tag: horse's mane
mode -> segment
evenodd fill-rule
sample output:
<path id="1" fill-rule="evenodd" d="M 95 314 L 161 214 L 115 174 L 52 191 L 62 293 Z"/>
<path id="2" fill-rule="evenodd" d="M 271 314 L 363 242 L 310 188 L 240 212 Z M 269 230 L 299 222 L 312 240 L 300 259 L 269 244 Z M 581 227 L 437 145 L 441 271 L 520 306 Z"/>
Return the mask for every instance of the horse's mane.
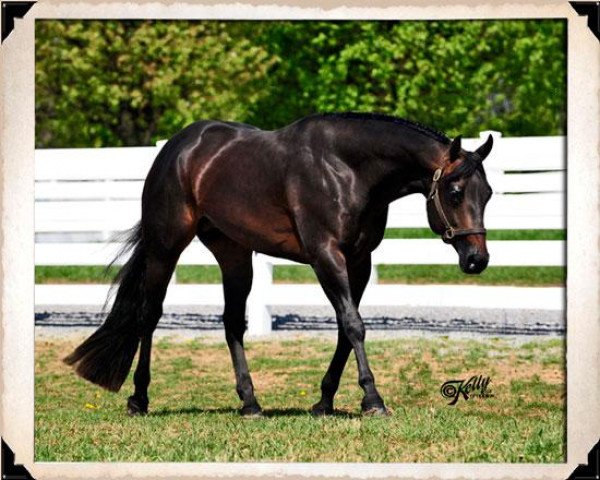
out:
<path id="1" fill-rule="evenodd" d="M 378 113 L 346 112 L 336 112 L 334 113 L 325 113 L 319 115 L 326 117 L 331 117 L 351 119 L 383 121 L 400 125 L 407 127 L 440 142 L 444 144 L 449 144 L 451 141 L 445 134 L 420 123 L 402 118 L 394 116 Z"/>
<path id="2" fill-rule="evenodd" d="M 382 121 L 402 125 L 440 142 L 446 145 L 451 144 L 451 139 L 441 132 L 425 125 L 417 122 L 394 116 L 378 113 L 348 112 L 335 112 L 319 114 L 317 116 L 349 119 Z M 448 175 L 448 180 L 453 180 L 459 178 L 467 178 L 473 175 L 477 170 L 484 171 L 481 160 L 472 153 L 469 151 L 463 161 Z"/>

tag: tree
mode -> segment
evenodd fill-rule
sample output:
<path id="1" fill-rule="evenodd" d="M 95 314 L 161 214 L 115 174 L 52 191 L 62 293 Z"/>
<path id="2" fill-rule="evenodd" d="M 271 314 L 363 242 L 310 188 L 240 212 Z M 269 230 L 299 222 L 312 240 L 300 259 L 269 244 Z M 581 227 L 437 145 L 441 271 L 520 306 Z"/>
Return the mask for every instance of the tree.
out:
<path id="1" fill-rule="evenodd" d="M 170 136 L 194 120 L 210 118 L 248 122 L 263 128 L 278 128 L 302 116 L 323 111 L 376 111 L 414 119 L 450 134 L 476 135 L 482 129 L 498 129 L 505 135 L 564 135 L 566 88 L 565 22 L 560 20 L 434 21 L 46 21 L 36 22 L 36 135 L 37 147 L 145 145 Z"/>
<path id="2" fill-rule="evenodd" d="M 314 22 L 309 25 L 298 22 L 287 22 L 272 27 L 260 42 L 278 58 L 270 81 L 278 92 L 270 98 L 263 96 L 266 108 L 255 110 L 253 120 L 257 121 L 277 106 L 277 117 L 291 118 L 315 111 L 378 111 L 414 119 L 452 134 L 477 135 L 481 129 L 497 129 L 508 135 L 548 135 L 564 134 L 566 85 L 565 38 L 565 23 L 561 21 L 517 21 Z M 300 50 L 296 45 L 308 45 Z"/>
<path id="3" fill-rule="evenodd" d="M 184 126 L 200 118 L 219 118 L 235 120 L 244 117 L 256 94 L 253 88 L 247 89 L 254 79 L 263 76 L 270 63 L 263 49 L 244 38 L 234 38 L 229 31 L 229 23 L 221 22 L 131 21 L 42 21 L 37 23 L 36 68 L 36 121 L 38 146 L 68 146 L 145 145 L 171 135 Z"/>

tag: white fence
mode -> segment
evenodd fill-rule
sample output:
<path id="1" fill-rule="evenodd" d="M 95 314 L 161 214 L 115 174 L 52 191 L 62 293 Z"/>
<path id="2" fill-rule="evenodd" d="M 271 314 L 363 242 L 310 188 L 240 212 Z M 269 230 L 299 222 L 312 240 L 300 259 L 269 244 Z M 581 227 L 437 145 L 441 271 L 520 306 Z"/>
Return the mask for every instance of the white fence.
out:
<path id="1" fill-rule="evenodd" d="M 106 265 L 121 245 L 92 242 L 85 237 L 97 233 L 105 240 L 114 232 L 130 228 L 140 218 L 140 198 L 144 179 L 162 143 L 155 147 L 36 150 L 35 221 L 36 240 L 35 265 Z M 495 139 L 494 149 L 485 163 L 489 181 L 495 192 L 486 211 L 486 228 L 491 229 L 565 229 L 565 137 L 532 137 L 504 138 L 492 131 Z M 562 288 L 530 288 L 434 285 L 420 286 L 398 285 L 369 285 L 362 305 L 410 305 L 563 309 L 564 293 Z M 270 331 L 271 321 L 268 305 L 329 304 L 318 285 L 273 285 L 271 267 L 294 262 L 263 255 L 255 255 L 253 288 L 248 303 L 249 331 L 256 334 Z M 454 250 L 437 239 L 385 239 L 373 255 L 373 264 L 457 264 L 457 256 Z M 490 265 L 565 266 L 565 246 L 563 241 L 489 241 Z M 36 285 L 36 305 L 76 304 L 103 304 L 107 290 L 106 285 Z M 387 228 L 428 227 L 425 211 L 425 199 L 420 195 L 413 195 L 392 203 Z M 183 285 L 171 284 L 166 299 L 167 304 L 219 305 L 223 303 L 221 285 Z M 213 255 L 195 240 L 181 256 L 179 265 L 216 265 Z M 463 144 L 466 149 L 475 149 L 490 132 L 483 132 L 480 139 L 464 139 Z M 78 241 L 64 241 L 70 237 Z"/>

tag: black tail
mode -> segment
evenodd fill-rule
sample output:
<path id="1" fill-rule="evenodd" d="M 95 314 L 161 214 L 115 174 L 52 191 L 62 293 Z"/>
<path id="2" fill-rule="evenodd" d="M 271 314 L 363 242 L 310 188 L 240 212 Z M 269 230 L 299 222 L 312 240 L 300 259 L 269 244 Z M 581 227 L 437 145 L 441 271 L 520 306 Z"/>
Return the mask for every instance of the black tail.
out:
<path id="1" fill-rule="evenodd" d="M 63 360 L 69 365 L 74 365 L 78 375 L 111 391 L 118 391 L 124 382 L 129 372 L 139 344 L 138 327 L 144 300 L 145 252 L 141 229 L 141 225 L 137 224 L 131 231 L 125 247 L 117 256 L 114 261 L 129 250 L 134 249 L 131 257 L 122 268 L 114 281 L 113 286 L 118 285 L 115 301 L 104 323 L 72 353 Z"/>

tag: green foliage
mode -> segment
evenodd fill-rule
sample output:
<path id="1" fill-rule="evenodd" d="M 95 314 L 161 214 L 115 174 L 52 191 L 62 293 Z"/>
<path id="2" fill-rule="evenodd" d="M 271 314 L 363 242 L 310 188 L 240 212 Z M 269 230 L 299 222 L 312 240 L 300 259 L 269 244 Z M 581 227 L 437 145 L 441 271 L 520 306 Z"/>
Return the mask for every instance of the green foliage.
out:
<path id="1" fill-rule="evenodd" d="M 221 22 L 127 21 L 43 21 L 37 23 L 36 68 L 36 118 L 38 147 L 64 147 L 146 145 L 171 135 L 186 125 L 200 118 L 217 118 L 233 120 L 245 117 L 257 91 L 253 81 L 263 77 L 271 62 L 264 49 L 237 35 L 229 23 Z"/>
<path id="2" fill-rule="evenodd" d="M 565 22 L 560 20 L 426 21 L 130 21 L 43 20 L 36 22 L 36 138 L 37 147 L 63 147 L 145 145 L 168 137 L 195 120 L 210 118 L 248 122 L 264 128 L 277 128 L 311 113 L 327 111 L 377 111 L 417 120 L 452 135 L 475 136 L 482 129 L 497 129 L 507 136 L 564 134 L 566 95 L 566 55 Z"/>

